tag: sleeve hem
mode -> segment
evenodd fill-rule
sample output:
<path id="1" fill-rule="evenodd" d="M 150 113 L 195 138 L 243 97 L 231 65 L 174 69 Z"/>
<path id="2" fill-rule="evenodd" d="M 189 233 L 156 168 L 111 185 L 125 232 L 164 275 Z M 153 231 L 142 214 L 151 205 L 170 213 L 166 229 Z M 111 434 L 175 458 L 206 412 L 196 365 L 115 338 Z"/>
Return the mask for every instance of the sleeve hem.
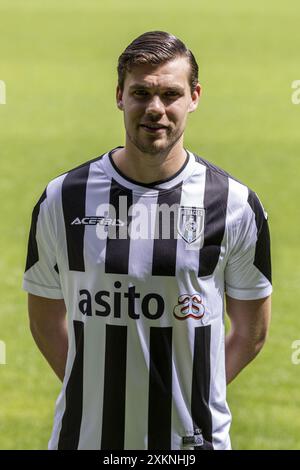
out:
<path id="1" fill-rule="evenodd" d="M 28 293 L 42 297 L 53 299 L 64 299 L 61 289 L 54 287 L 45 286 L 41 285 L 29 280 L 25 279 L 24 278 L 22 288 L 23 286 L 23 290 L 27 291 Z"/>
<path id="2" fill-rule="evenodd" d="M 264 298 L 269 296 L 272 292 L 273 291 L 272 286 L 270 286 L 260 289 L 243 289 L 245 290 L 236 289 L 228 287 L 226 289 L 226 294 L 228 294 L 228 296 L 238 300 L 256 300 Z"/>

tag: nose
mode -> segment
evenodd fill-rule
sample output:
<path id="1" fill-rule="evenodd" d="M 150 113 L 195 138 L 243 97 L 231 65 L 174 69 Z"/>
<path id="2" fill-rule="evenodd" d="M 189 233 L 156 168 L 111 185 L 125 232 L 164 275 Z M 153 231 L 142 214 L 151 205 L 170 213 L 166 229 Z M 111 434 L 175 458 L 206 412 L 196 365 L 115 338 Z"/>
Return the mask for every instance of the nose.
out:
<path id="1" fill-rule="evenodd" d="M 146 114 L 150 115 L 155 116 L 164 114 L 164 105 L 160 99 L 160 97 L 156 95 L 155 94 L 149 102 L 146 110 Z"/>

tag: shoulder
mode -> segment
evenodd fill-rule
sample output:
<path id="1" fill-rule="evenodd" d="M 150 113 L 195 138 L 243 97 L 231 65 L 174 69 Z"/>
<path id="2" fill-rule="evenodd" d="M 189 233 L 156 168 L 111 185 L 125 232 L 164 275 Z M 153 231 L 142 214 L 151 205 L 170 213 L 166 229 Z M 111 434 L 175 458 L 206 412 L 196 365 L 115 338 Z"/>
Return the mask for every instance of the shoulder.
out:
<path id="1" fill-rule="evenodd" d="M 245 184 L 229 173 L 220 167 L 199 156 L 195 154 L 194 154 L 196 162 L 202 165 L 206 168 L 206 172 L 210 173 L 212 175 L 217 179 L 221 181 L 228 181 L 228 185 L 232 180 L 236 183 L 234 186 L 236 189 L 241 188 L 245 188 L 250 189 Z"/>
<path id="2" fill-rule="evenodd" d="M 232 178 L 232 176 L 227 172 L 223 169 L 212 163 L 200 156 L 194 153 L 193 153 L 195 157 L 196 162 L 205 166 L 207 170 L 215 174 L 227 179 L 228 178 Z"/>
<path id="3" fill-rule="evenodd" d="M 217 194 L 223 194 L 223 200 L 226 194 L 227 205 L 240 206 L 240 205 L 244 206 L 246 204 L 249 193 L 251 191 L 248 186 L 226 171 L 220 167 L 199 156 L 194 154 L 196 162 L 201 165 L 205 167 L 206 171 L 206 186 L 211 186 L 211 191 Z"/>
<path id="4" fill-rule="evenodd" d="M 87 161 L 67 171 L 60 175 L 61 176 L 71 174 L 78 172 L 83 171 L 88 168 L 89 168 L 91 164 L 98 161 L 102 159 L 105 154 L 105 153 L 101 155 Z"/>
<path id="5" fill-rule="evenodd" d="M 86 186 L 89 174 L 90 165 L 95 162 L 100 161 L 105 154 L 102 154 L 75 167 L 70 169 L 49 181 L 46 187 L 44 192 L 47 199 L 48 205 L 60 199 L 61 195 L 62 188 L 67 189 L 73 189 L 75 190 L 82 186 Z"/>
<path id="6" fill-rule="evenodd" d="M 204 166 L 205 166 L 207 175 L 207 183 L 213 185 L 213 190 L 221 195 L 220 187 L 227 188 L 225 189 L 227 200 L 227 213 L 229 217 L 239 223 L 242 217 L 245 212 L 249 216 L 254 214 L 256 221 L 268 218 L 267 215 L 259 198 L 255 192 L 247 185 L 223 169 L 199 156 L 194 154 L 196 162 Z"/>

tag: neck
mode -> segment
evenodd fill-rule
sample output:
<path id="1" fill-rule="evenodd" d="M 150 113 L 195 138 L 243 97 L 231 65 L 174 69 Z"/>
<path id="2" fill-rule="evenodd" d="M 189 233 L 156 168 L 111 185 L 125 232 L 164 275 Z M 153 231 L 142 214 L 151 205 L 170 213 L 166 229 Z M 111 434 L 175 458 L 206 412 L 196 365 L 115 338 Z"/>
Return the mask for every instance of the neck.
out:
<path id="1" fill-rule="evenodd" d="M 115 151 L 112 155 L 113 161 L 120 171 L 126 176 L 138 182 L 148 184 L 157 181 L 167 179 L 175 174 L 183 165 L 186 159 L 186 152 L 183 147 L 183 137 L 175 145 L 175 146 L 165 154 L 153 155 L 141 152 L 137 147 L 130 142 L 126 142 L 125 147 Z"/>

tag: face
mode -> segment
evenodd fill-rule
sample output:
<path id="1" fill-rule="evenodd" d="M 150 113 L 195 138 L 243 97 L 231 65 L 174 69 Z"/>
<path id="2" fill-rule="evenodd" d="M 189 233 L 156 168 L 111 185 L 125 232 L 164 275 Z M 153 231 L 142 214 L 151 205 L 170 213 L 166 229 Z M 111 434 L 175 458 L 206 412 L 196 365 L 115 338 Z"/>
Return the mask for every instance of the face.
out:
<path id="1" fill-rule="evenodd" d="M 124 113 L 124 120 L 126 132 L 126 145 L 135 145 L 141 152 L 153 155 L 166 155 L 182 137 L 185 127 L 188 114 L 196 109 L 200 95 L 201 89 L 199 83 L 193 94 L 189 84 L 190 64 L 186 58 L 179 57 L 164 64 L 156 66 L 145 64 L 133 67 L 131 71 L 126 73 L 124 89 L 117 88 L 117 105 Z"/>

